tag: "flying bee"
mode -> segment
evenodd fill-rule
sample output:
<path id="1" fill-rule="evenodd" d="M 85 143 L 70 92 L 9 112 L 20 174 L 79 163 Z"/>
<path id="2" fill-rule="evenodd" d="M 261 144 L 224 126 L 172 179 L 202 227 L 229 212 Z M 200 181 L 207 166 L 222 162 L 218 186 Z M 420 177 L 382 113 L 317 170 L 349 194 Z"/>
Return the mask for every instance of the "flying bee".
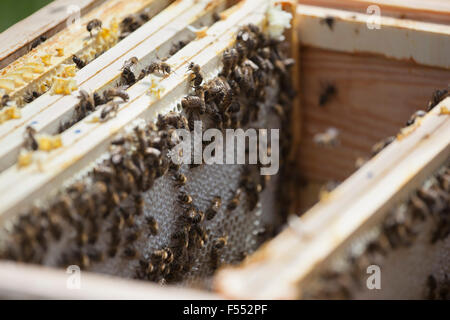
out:
<path id="1" fill-rule="evenodd" d="M 200 67 L 198 64 L 194 64 L 194 62 L 191 62 L 188 66 L 188 71 L 189 69 L 192 73 L 191 76 L 191 80 L 194 88 L 199 88 L 203 80 L 203 76 L 200 73 Z"/>
<path id="2" fill-rule="evenodd" d="M 25 136 L 25 147 L 30 150 L 37 150 L 39 146 L 37 141 L 35 137 L 36 131 L 33 127 L 29 125 L 29 126 L 26 127 Z"/>
<path id="3" fill-rule="evenodd" d="M 148 217 L 146 217 L 146 221 L 147 225 L 149 228 L 151 235 L 157 235 L 159 231 L 159 227 L 158 223 L 154 217 L 150 216 Z"/>
<path id="4" fill-rule="evenodd" d="M 212 205 L 208 208 L 206 212 L 206 216 L 207 220 L 211 220 L 215 217 L 219 210 L 221 206 L 222 202 L 221 198 L 217 196 L 213 198 Z"/>
<path id="5" fill-rule="evenodd" d="M 135 249 L 131 247 L 128 247 L 124 249 L 123 253 L 123 257 L 127 259 L 135 259 L 139 257 L 139 252 Z"/>
<path id="6" fill-rule="evenodd" d="M 242 189 L 240 188 L 238 188 L 235 193 L 233 197 L 229 202 L 227 206 L 227 209 L 230 211 L 232 211 L 236 209 L 240 202 L 240 198 L 242 191 Z"/>
<path id="7" fill-rule="evenodd" d="M 192 204 L 192 200 L 193 201 L 191 196 L 184 192 L 181 192 L 178 196 L 178 202 L 183 205 L 188 205 Z"/>
<path id="8" fill-rule="evenodd" d="M 81 69 L 86 66 L 86 63 L 81 59 L 77 56 L 75 55 L 72 56 L 72 61 L 74 62 L 78 69 Z"/>
<path id="9" fill-rule="evenodd" d="M 102 122 L 108 121 L 110 119 L 115 117 L 117 113 L 119 105 L 120 104 L 115 101 L 111 101 L 104 105 L 104 106 L 101 111 L 99 121 Z"/>
<path id="10" fill-rule="evenodd" d="M 175 182 L 178 187 L 185 185 L 187 181 L 187 177 L 183 174 L 178 172 L 176 172 L 173 177 L 173 178 Z"/>
<path id="11" fill-rule="evenodd" d="M 91 37 L 92 37 L 92 31 L 96 29 L 98 30 L 101 29 L 102 25 L 102 24 L 101 20 L 97 19 L 92 19 L 94 20 L 89 21 L 86 27 L 87 31 L 89 32 Z"/>
<path id="12" fill-rule="evenodd" d="M 335 86 L 332 84 L 328 84 L 324 86 L 321 93 L 320 92 L 319 101 L 319 106 L 324 106 L 337 94 L 337 90 Z"/>

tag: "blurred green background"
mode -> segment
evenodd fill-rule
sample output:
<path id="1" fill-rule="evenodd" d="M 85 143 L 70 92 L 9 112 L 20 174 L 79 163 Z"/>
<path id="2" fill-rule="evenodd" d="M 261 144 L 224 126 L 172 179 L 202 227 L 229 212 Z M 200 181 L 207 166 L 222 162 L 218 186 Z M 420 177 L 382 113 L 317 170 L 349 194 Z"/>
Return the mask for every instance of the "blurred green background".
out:
<path id="1" fill-rule="evenodd" d="M 51 0 L 0 0 L 0 32 L 2 32 L 12 25 L 30 15 L 42 7 L 53 1 Z"/>

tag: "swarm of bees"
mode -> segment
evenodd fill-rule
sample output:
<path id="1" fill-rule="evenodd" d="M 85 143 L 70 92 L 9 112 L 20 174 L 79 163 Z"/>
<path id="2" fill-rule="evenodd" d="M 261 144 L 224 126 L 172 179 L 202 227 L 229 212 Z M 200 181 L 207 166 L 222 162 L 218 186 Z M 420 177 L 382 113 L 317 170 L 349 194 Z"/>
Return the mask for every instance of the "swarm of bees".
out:
<path id="1" fill-rule="evenodd" d="M 208 269 L 211 273 L 226 261 L 224 254 L 235 239 L 224 231 L 219 237 L 208 229 L 209 224 L 225 215 L 237 214 L 240 207 L 250 211 L 255 209 L 268 180 L 250 172 L 259 169 L 258 164 L 243 172 L 239 186 L 226 199 L 221 195 L 211 195 L 207 207 L 200 208 L 195 195 L 188 191 L 191 176 L 169 160 L 168 152 L 177 142 L 176 129 L 191 128 L 193 119 L 205 117 L 219 129 L 244 126 L 257 118 L 260 109 L 267 97 L 262 92 L 276 77 L 286 89 L 276 104 L 283 105 L 284 116 L 290 112 L 288 106 L 294 93 L 290 86 L 289 69 L 292 64 L 279 47 L 279 42 L 271 40 L 255 26 L 249 25 L 239 31 L 236 45 L 223 53 L 223 69 L 216 78 L 205 82 L 200 65 L 193 63 L 187 65 L 193 92 L 184 97 L 180 104 L 184 112 L 172 112 L 158 116 L 156 123 L 151 122 L 139 125 L 112 140 L 108 157 L 94 166 L 86 179 L 82 179 L 63 190 L 46 206 L 35 206 L 19 218 L 11 232 L 13 241 L 0 254 L 1 258 L 37 263 L 44 263 L 50 244 L 68 240 L 68 250 L 59 257 L 58 265 L 62 267 L 74 264 L 88 270 L 108 259 L 125 259 L 135 267 L 135 277 L 161 283 L 182 281 L 185 275 L 193 272 L 199 252 L 208 251 Z M 121 86 L 98 92 L 79 91 L 79 102 L 76 108 L 73 121 L 61 125 L 61 132 L 96 110 L 100 110 L 99 121 L 106 121 L 115 115 L 119 104 L 130 100 L 126 89 L 144 76 L 153 73 L 164 76 L 173 71 L 164 61 L 152 62 L 137 78 L 133 70 L 138 61 L 134 56 L 123 64 Z M 149 252 L 142 251 L 139 244 L 147 238 L 161 236 L 161 226 L 157 216 L 147 214 L 145 193 L 151 189 L 157 179 L 169 174 L 175 191 L 174 204 L 178 211 L 174 230 L 165 245 L 153 249 Z M 31 127 L 27 132 L 27 148 L 36 148 L 35 132 Z M 131 18 L 122 23 L 123 29 L 136 27 Z M 87 31 L 92 32 L 102 27 L 94 22 Z M 74 61 L 79 68 L 83 66 L 75 57 Z M 251 106 L 247 101 L 256 101 Z"/>

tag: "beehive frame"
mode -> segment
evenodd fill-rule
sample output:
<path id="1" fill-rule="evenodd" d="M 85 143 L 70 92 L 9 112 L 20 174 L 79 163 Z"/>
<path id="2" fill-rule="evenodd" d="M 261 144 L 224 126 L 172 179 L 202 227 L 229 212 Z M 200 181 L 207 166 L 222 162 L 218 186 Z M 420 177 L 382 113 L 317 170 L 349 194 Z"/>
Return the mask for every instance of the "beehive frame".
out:
<path id="1" fill-rule="evenodd" d="M 406 195 L 445 162 L 450 152 L 450 123 L 447 115 L 440 115 L 441 108 L 450 105 L 449 97 L 429 113 L 418 128 L 405 138 L 392 144 L 333 192 L 328 200 L 320 203 L 301 218 L 292 223 L 292 227 L 283 232 L 263 247 L 239 268 L 220 272 L 216 280 L 218 292 L 224 297 L 265 298 L 296 298 L 300 287 L 316 266 L 326 262 L 328 258 L 347 243 L 356 232 L 367 228 L 372 224 L 380 220 L 390 206 Z M 392 18 L 382 18 L 382 35 L 400 43 L 396 50 L 384 47 L 370 47 L 377 39 L 359 43 L 340 41 L 349 38 L 354 29 L 363 29 L 367 16 L 308 6 L 297 6 L 298 33 L 300 41 L 312 46 L 352 52 L 359 51 L 381 54 L 393 59 L 413 59 L 420 64 L 448 69 L 450 65 L 449 56 L 431 56 L 426 51 L 412 50 L 407 39 L 407 35 L 430 44 L 438 52 L 447 52 L 440 47 L 450 42 L 441 40 L 450 38 L 450 27 L 424 23 L 410 22 Z M 61 288 L 57 294 L 41 291 L 39 282 L 34 288 L 37 296 L 78 298 L 101 297 L 100 295 L 83 296 L 83 290 L 78 293 L 67 292 L 65 285 L 58 282 L 62 279 L 59 271 L 51 271 L 38 267 L 25 266 L 23 270 L 32 278 L 55 279 L 53 283 Z M 26 204 L 22 199 L 28 199 L 35 189 L 43 194 L 51 176 L 46 176 L 40 181 L 33 181 L 36 185 L 24 190 L 18 190 L 19 198 L 5 197 L 2 212 L 14 212 Z M 22 276 L 20 272 L 11 272 L 12 263 L 2 263 L 0 275 L 6 278 L 0 282 L 3 292 L 14 292 L 18 294 L 33 292 L 33 288 L 22 286 L 7 280 Z M 142 296 L 131 293 L 134 286 L 131 281 L 129 289 L 124 289 L 122 297 L 134 297 L 159 298 L 169 296 L 163 289 L 151 284 L 142 284 Z M 339 27 L 334 35 L 338 40 L 334 42 L 328 38 L 315 36 L 325 27 L 321 21 L 329 14 L 339 19 Z M 193 295 L 190 290 L 179 289 L 170 298 L 218 298 L 213 293 Z M 110 280 L 98 275 L 89 276 L 87 280 L 88 287 L 107 286 Z M 78 157 L 74 151 L 67 151 L 67 158 L 57 158 L 62 168 L 66 169 L 68 158 Z M 353 190 L 357 185 L 361 196 L 357 202 L 353 202 L 346 190 Z M 218 35 L 212 33 L 210 38 L 207 36 L 191 47 L 209 43 Z M 56 171 L 58 166 L 48 164 L 61 183 L 65 176 Z M 17 181 L 17 173 L 12 170 L 10 179 L 5 180 L 5 187 L 9 187 L 11 181 Z M 114 128 L 103 127 L 101 131 L 107 140 Z M 242 12 L 242 17 L 246 16 L 253 8 L 242 6 L 237 11 Z M 122 122 L 127 123 L 136 116 L 128 110 Z M 214 61 L 214 55 L 199 57 L 197 62 Z M 183 80 L 181 76 L 175 76 L 171 83 L 182 86 Z M 380 172 L 380 179 L 366 179 L 369 173 Z M 280 275 L 267 281 L 267 275 L 275 270 Z M 231 27 L 236 21 L 224 20 Z M 111 72 L 110 79 L 117 77 L 117 73 Z M 295 6 L 292 2 L 288 7 L 295 11 Z M 76 165 L 82 167 L 82 161 L 77 161 Z M 300 231 L 294 230 L 296 225 L 300 225 Z M 158 114 L 156 110 L 146 117 Z M 346 214 L 337 216 L 338 210 Z M 386 181 L 391 188 L 385 189 Z M 96 60 L 91 67 L 96 68 Z M 294 118 L 298 119 L 302 116 L 298 114 Z M 298 250 L 299 255 L 291 255 Z M 313 230 L 322 230 L 319 234 Z M 48 125 L 48 130 L 55 129 Z M 250 17 L 249 22 L 256 18 Z M 401 156 L 410 153 L 407 157 Z"/>

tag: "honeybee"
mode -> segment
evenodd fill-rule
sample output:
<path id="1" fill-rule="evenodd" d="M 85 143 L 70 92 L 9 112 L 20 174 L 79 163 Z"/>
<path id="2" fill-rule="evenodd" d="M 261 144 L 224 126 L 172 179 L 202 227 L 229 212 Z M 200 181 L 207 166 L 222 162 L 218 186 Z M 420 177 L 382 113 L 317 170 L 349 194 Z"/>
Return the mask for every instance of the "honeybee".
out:
<path id="1" fill-rule="evenodd" d="M 86 63 L 81 59 L 77 56 L 75 55 L 72 56 L 72 61 L 74 62 L 78 69 L 81 69 L 85 67 L 86 65 Z"/>
<path id="2" fill-rule="evenodd" d="M 124 249 L 123 253 L 123 257 L 129 259 L 135 259 L 139 258 L 139 252 L 135 249 L 132 247 L 128 247 Z"/>
<path id="3" fill-rule="evenodd" d="M 391 136 L 387 138 L 386 138 L 379 142 L 374 145 L 371 150 L 372 154 L 372 156 L 374 156 L 394 141 L 395 141 L 395 136 Z"/>
<path id="4" fill-rule="evenodd" d="M 198 224 L 202 222 L 204 218 L 204 216 L 203 212 L 194 207 L 189 207 L 184 213 L 184 219 L 190 223 L 193 224 Z"/>
<path id="5" fill-rule="evenodd" d="M 134 84 L 136 82 L 136 78 L 133 72 L 130 67 L 126 67 L 122 70 L 121 77 L 121 78 L 125 84 L 125 85 L 130 86 Z"/>
<path id="6" fill-rule="evenodd" d="M 203 78 L 201 74 L 200 73 L 200 66 L 192 62 L 188 65 L 188 69 L 192 72 L 191 79 L 192 83 L 194 88 L 198 89 L 200 86 L 203 80 Z"/>
<path id="7" fill-rule="evenodd" d="M 24 144 L 27 149 L 32 150 L 37 150 L 39 146 L 37 141 L 35 137 L 36 131 L 33 127 L 29 125 L 29 126 L 26 127 L 25 136 L 25 142 Z"/>
<path id="8" fill-rule="evenodd" d="M 170 75 L 171 71 L 171 66 L 164 62 L 152 62 L 152 63 L 143 70 L 142 70 L 141 74 L 139 78 L 142 78 L 147 75 L 155 73 L 160 76 Z"/>
<path id="9" fill-rule="evenodd" d="M 154 217 L 150 216 L 146 218 L 146 222 L 149 228 L 151 235 L 157 235 L 159 231 L 159 227 L 158 223 Z"/>
<path id="10" fill-rule="evenodd" d="M 79 95 L 78 97 L 80 101 L 79 104 L 80 111 L 85 114 L 88 111 L 93 111 L 95 108 L 95 104 L 94 95 L 89 93 L 86 91 L 82 89 L 79 91 Z"/>
<path id="11" fill-rule="evenodd" d="M 178 172 L 176 172 L 173 177 L 173 178 L 175 182 L 178 187 L 185 185 L 187 181 L 187 177 L 183 174 Z"/>
<path id="12" fill-rule="evenodd" d="M 170 48 L 169 55 L 171 56 L 173 55 L 184 47 L 189 42 L 181 40 L 173 44 L 171 50 Z"/>
<path id="13" fill-rule="evenodd" d="M 319 97 L 319 106 L 323 106 L 327 104 L 330 100 L 332 98 L 337 94 L 337 90 L 335 86 L 332 84 L 329 84 L 325 85 Z"/>
<path id="14" fill-rule="evenodd" d="M 101 20 L 97 19 L 90 20 L 87 24 L 86 28 L 89 33 L 92 38 L 92 31 L 95 29 L 100 30 L 102 26 L 102 24 Z"/>
<path id="15" fill-rule="evenodd" d="M 217 196 L 218 197 L 214 197 L 212 203 L 211 207 L 208 208 L 206 212 L 206 216 L 207 220 L 211 220 L 215 217 L 219 210 L 221 206 L 222 202 L 221 198 Z"/>
<path id="16" fill-rule="evenodd" d="M 120 24 L 121 32 L 121 39 L 125 38 L 127 36 L 132 32 L 136 30 L 147 21 L 151 18 L 147 12 L 141 12 L 143 13 L 129 15 L 122 20 Z"/>
<path id="17" fill-rule="evenodd" d="M 126 237 L 126 242 L 130 244 L 135 242 L 136 241 L 140 238 L 141 232 L 137 229 L 133 229 Z"/>
<path id="18" fill-rule="evenodd" d="M 233 48 L 226 50 L 223 54 L 222 58 L 223 68 L 221 74 L 226 77 L 230 74 L 230 73 L 235 67 L 239 59 L 237 50 L 234 48 Z"/>
<path id="19" fill-rule="evenodd" d="M 184 192 L 181 192 L 178 196 L 178 202 L 183 205 L 188 205 L 192 204 L 192 200 L 193 201 L 191 196 Z"/>
<path id="20" fill-rule="evenodd" d="M 417 118 L 424 117 L 426 114 L 426 112 L 422 110 L 419 110 L 415 112 L 406 123 L 406 126 L 410 126 L 410 125 L 414 124 Z"/>
<path id="21" fill-rule="evenodd" d="M 438 104 L 445 98 L 450 95 L 449 91 L 447 89 L 443 89 L 441 90 L 437 90 L 433 93 L 431 101 L 429 102 L 427 111 L 429 111 L 435 107 Z"/>
<path id="22" fill-rule="evenodd" d="M 242 191 L 242 189 L 240 188 L 238 188 L 235 193 L 233 197 L 229 202 L 227 206 L 227 209 L 230 211 L 232 211 L 236 209 L 240 202 L 240 198 Z"/>
<path id="23" fill-rule="evenodd" d="M 111 101 L 104 105 L 104 106 L 101 111 L 99 120 L 102 122 L 108 121 L 110 119 L 115 117 L 117 113 L 119 105 L 120 104 L 115 101 Z"/>
<path id="24" fill-rule="evenodd" d="M 40 45 L 42 43 L 46 41 L 47 39 L 48 38 L 44 35 L 40 36 L 36 41 L 35 40 L 31 46 L 31 49 L 33 49 Z"/>
<path id="25" fill-rule="evenodd" d="M 121 69 L 122 70 L 126 69 L 126 68 L 130 69 L 137 65 L 138 61 L 138 58 L 134 56 L 129 59 L 125 61 Z"/>
<path id="26" fill-rule="evenodd" d="M 228 237 L 226 236 L 222 236 L 224 237 L 217 238 L 214 240 L 213 245 L 213 250 L 217 251 L 218 250 L 222 249 L 227 245 Z"/>
<path id="27" fill-rule="evenodd" d="M 144 212 L 145 201 L 141 194 L 136 194 L 134 197 L 135 213 L 137 216 L 141 216 L 145 213 Z"/>
<path id="28" fill-rule="evenodd" d="M 193 129 L 193 121 L 199 119 L 199 115 L 204 114 L 206 110 L 206 106 L 204 100 L 200 97 L 192 95 L 191 95 L 184 97 L 181 102 L 181 104 L 184 110 L 185 110 L 189 117 L 188 125 L 191 130 Z"/>

